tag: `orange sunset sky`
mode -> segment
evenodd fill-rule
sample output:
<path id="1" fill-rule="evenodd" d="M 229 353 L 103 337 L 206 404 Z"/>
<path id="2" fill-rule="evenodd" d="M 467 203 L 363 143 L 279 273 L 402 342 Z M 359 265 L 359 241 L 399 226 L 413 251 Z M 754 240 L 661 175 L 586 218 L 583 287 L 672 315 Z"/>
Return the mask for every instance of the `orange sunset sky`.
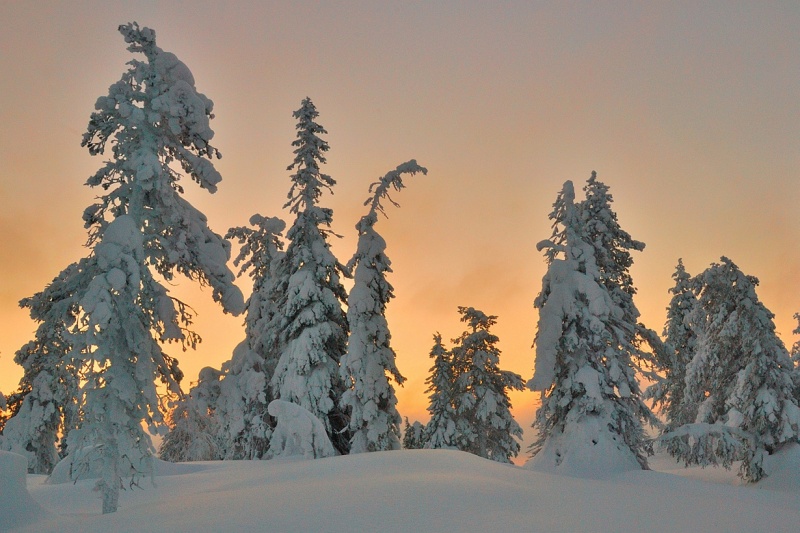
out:
<path id="1" fill-rule="evenodd" d="M 252 213 L 289 218 L 284 209 L 296 122 L 291 115 L 306 95 L 315 102 L 331 148 L 325 169 L 339 184 L 320 203 L 334 209 L 334 252 L 343 263 L 351 257 L 368 185 L 400 163 L 415 157 L 430 172 L 412 177 L 377 227 L 387 242 L 396 296 L 387 309 L 399 369 L 409 380 L 398 392 L 401 415 L 427 421 L 425 386 L 434 331 L 451 340 L 462 332 L 457 306 L 472 306 L 497 316 L 503 367 L 531 378 L 537 313 L 532 305 L 546 268 L 535 243 L 550 236 L 549 211 L 562 182 L 570 178 L 580 188 L 593 170 L 611 189 L 621 226 L 647 245 L 632 268 L 643 323 L 661 332 L 672 274 L 679 256 L 694 275 L 724 254 L 761 281 L 759 297 L 776 315 L 777 328 L 787 346 L 795 342 L 793 313 L 800 310 L 800 38 L 799 2 L 622 2 L 458 1 L 400 2 L 376 0 L 359 2 L 43 2 L 0 1 L 0 392 L 14 389 L 22 371 L 13 361 L 14 352 L 32 337 L 35 325 L 16 302 L 42 289 L 61 269 L 88 253 L 81 215 L 96 193 L 82 184 L 102 163 L 79 146 L 95 101 L 121 76 L 132 56 L 115 28 L 131 20 L 156 30 L 158 46 L 177 55 L 193 71 L 198 89 L 215 102 L 214 143 L 224 154 L 217 166 L 224 179 L 213 196 L 185 180 L 186 197 L 208 216 L 210 226 L 219 233 L 247 222 Z M 219 367 L 243 336 L 242 318 L 223 315 L 206 292 L 181 279 L 172 292 L 197 309 L 196 329 L 205 340 L 195 353 L 177 354 L 190 384 L 203 366 Z M 513 394 L 514 413 L 529 440 L 537 395 L 525 392 Z M 249 277 L 238 282 L 247 296 Z"/>

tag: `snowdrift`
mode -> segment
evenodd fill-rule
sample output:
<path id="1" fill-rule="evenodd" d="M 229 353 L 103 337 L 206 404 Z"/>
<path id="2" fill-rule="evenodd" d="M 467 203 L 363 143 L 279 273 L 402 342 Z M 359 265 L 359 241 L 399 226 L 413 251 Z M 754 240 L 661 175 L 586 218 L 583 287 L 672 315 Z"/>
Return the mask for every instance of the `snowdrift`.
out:
<path id="1" fill-rule="evenodd" d="M 207 463 L 171 463 L 157 458 L 153 458 L 153 466 L 155 476 L 164 476 L 184 474 L 194 472 L 208 468 Z M 67 456 L 56 464 L 51 475 L 47 478 L 46 482 L 54 485 L 67 483 L 71 484 L 74 480 L 71 474 L 71 466 L 72 458 Z M 97 463 L 90 463 L 87 471 L 82 473 L 78 478 L 82 480 L 97 479 L 101 477 L 101 465 Z"/>
<path id="2" fill-rule="evenodd" d="M 35 522 L 45 517 L 45 513 L 38 503 L 32 498 L 27 489 L 26 480 L 28 463 L 26 458 L 18 454 L 4 451 L 0 451 L 0 532 L 27 524 Z"/>
<path id="3" fill-rule="evenodd" d="M 61 485 L 43 484 L 44 476 L 29 476 L 29 491 L 50 515 L 11 531 L 44 533 L 68 531 L 103 532 L 165 532 L 223 531 L 230 533 L 261 531 L 299 532 L 408 531 L 422 532 L 505 531 L 548 532 L 615 532 L 646 531 L 650 533 L 684 531 L 723 532 L 796 532 L 800 517 L 800 493 L 718 484 L 652 471 L 629 471 L 598 479 L 584 479 L 543 473 L 489 461 L 462 452 L 445 450 L 410 450 L 341 456 L 314 460 L 232 461 L 199 463 L 203 470 L 156 478 L 156 488 L 144 483 L 143 489 L 122 492 L 119 512 L 101 516 L 99 494 L 92 492 L 93 480 Z M 18 507 L 4 507 L 3 512 L 17 513 Z M 8 480 L 0 481 L 7 491 Z"/>
<path id="4" fill-rule="evenodd" d="M 545 442 L 542 450 L 525 464 L 525 468 L 541 472 L 583 478 L 603 479 L 631 471 L 642 470 L 641 466 L 632 452 L 621 440 L 620 436 L 611 432 L 607 420 L 598 416 L 586 415 L 580 423 L 568 423 L 563 433 L 553 433 Z"/>

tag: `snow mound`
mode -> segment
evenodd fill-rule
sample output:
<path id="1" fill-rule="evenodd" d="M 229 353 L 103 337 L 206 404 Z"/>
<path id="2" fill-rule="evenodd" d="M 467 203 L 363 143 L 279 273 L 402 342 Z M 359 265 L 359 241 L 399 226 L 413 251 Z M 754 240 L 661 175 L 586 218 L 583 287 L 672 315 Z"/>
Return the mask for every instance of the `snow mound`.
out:
<path id="1" fill-rule="evenodd" d="M 19 454 L 4 451 L 0 451 L 0 531 L 6 531 L 10 529 L 24 526 L 36 522 L 47 514 L 31 496 L 27 489 L 27 459 Z"/>
<path id="2" fill-rule="evenodd" d="M 603 480 L 551 475 L 502 464 L 462 452 L 439 450 L 404 450 L 347 455 L 311 461 L 223 461 L 203 463 L 209 468 L 186 476 L 171 476 L 160 479 L 157 487 L 122 492 L 120 511 L 105 515 L 98 514 L 97 497 L 91 481 L 56 486 L 37 482 L 34 475 L 29 492 L 52 514 L 33 526 L 14 529 L 15 533 L 58 533 L 72 531 L 128 533 L 219 531 L 238 533 L 258 531 L 350 533 L 354 531 L 408 532 L 523 531 L 534 533 L 581 533 L 645 531 L 649 533 L 701 532 L 750 533 L 757 531 L 796 533 L 800 517 L 800 492 L 771 491 L 703 482 L 663 473 L 642 470 Z"/>
<path id="3" fill-rule="evenodd" d="M 524 465 L 526 469 L 547 473 L 581 478 L 600 479 L 608 478 L 629 471 L 642 470 L 641 466 L 634 455 L 621 440 L 621 436 L 610 433 L 607 420 L 599 416 L 588 415 L 581 418 L 580 422 L 567 423 L 564 432 L 560 434 L 553 433 L 545 442 L 543 448 Z"/>
<path id="4" fill-rule="evenodd" d="M 322 422 L 310 412 L 301 406 L 293 403 L 281 400 L 274 400 L 268 406 L 268 413 L 277 419 L 277 424 L 271 438 L 269 452 L 269 457 L 301 457 L 309 459 L 329 457 L 337 455 Z"/>
<path id="5" fill-rule="evenodd" d="M 153 457 L 153 467 L 155 476 L 164 476 L 188 474 L 200 471 L 209 468 L 208 464 L 184 463 L 172 463 Z M 73 483 L 74 480 L 71 474 L 71 466 L 72 460 L 70 455 L 69 455 L 57 463 L 47 481 L 48 484 L 55 485 L 69 483 Z M 89 466 L 89 470 L 79 476 L 81 480 L 90 479 L 97 479 L 101 477 L 101 470 L 102 465 L 98 462 L 92 462 Z"/>
<path id="6" fill-rule="evenodd" d="M 798 492 L 800 489 L 800 444 L 794 443 L 790 443 L 785 445 L 778 451 L 764 459 L 764 470 L 767 476 L 757 483 L 755 487 L 766 489 Z"/>

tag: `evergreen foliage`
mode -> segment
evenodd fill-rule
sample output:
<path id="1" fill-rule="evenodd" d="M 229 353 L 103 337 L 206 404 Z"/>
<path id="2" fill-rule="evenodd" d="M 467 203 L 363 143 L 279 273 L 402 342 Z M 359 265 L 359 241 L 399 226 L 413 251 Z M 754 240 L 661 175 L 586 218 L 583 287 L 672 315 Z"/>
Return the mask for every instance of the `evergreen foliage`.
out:
<path id="1" fill-rule="evenodd" d="M 369 187 L 371 195 L 364 204 L 369 206 L 369 211 L 356 225 L 359 237 L 356 252 L 346 267 L 354 274 L 354 285 L 349 294 L 347 316 L 350 332 L 347 351 L 341 361 L 341 376 L 347 388 L 342 397 L 342 405 L 350 414 L 350 430 L 352 434 L 350 453 L 400 449 L 400 425 L 402 420 L 396 408 L 397 399 L 389 378 L 402 385 L 404 381 L 395 364 L 395 353 L 390 344 L 391 337 L 385 315 L 386 306 L 393 295 L 393 289 L 386 279 L 386 274 L 391 272 L 391 262 L 385 253 L 386 243 L 374 228 L 379 214 L 385 212 L 381 201 L 385 199 L 397 206 L 389 195 L 390 189 L 399 191 L 404 187 L 402 175 L 426 174 L 427 170 L 412 160 L 400 165 Z"/>
<path id="2" fill-rule="evenodd" d="M 29 309 L 31 318 L 39 323 L 34 338 L 17 351 L 14 361 L 24 369 L 18 388 L 8 399 L 8 416 L 10 423 L 2 447 L 27 457 L 29 473 L 50 474 L 65 447 L 63 437 L 74 427 L 77 415 L 78 380 L 77 369 L 68 356 L 73 349 L 70 331 L 76 327 L 79 318 L 78 289 L 88 283 L 88 279 L 84 277 L 89 260 L 83 260 L 68 267 L 41 292 L 20 302 L 20 306 Z"/>
<path id="3" fill-rule="evenodd" d="M 94 245 L 95 273 L 79 303 L 86 314 L 81 320 L 84 329 L 76 336 L 75 345 L 89 347 L 73 354 L 85 383 L 81 389 L 80 417 L 77 427 L 70 432 L 67 438 L 68 449 L 86 451 L 72 466 L 77 479 L 95 461 L 101 464 L 101 476 L 97 486 L 103 496 L 103 513 L 114 512 L 118 506 L 119 491 L 124 479 L 130 477 L 130 484 L 136 484 L 138 476 L 152 472 L 151 457 L 155 450 L 142 426 L 143 421 L 152 429 L 161 421 L 160 404 L 154 381 L 166 362 L 158 342 L 151 334 L 145 306 L 138 304 L 142 286 L 154 285 L 144 265 L 143 239 L 133 218 L 128 215 L 120 215 L 104 229 L 101 240 Z M 178 383 L 169 382 L 174 390 Z"/>
<path id="4" fill-rule="evenodd" d="M 755 290 L 759 279 L 744 274 L 731 260 L 723 256 L 720 263 L 715 263 L 695 279 L 695 290 L 699 307 L 698 334 L 694 356 L 686 368 L 686 379 L 682 405 L 684 413 L 696 413 L 695 423 L 664 435 L 662 439 L 672 454 L 690 464 L 730 466 L 733 461 L 742 460 L 740 474 L 746 481 L 757 481 L 764 476 L 763 459 L 789 442 L 797 442 L 800 428 L 800 411 L 795 393 L 794 365 L 787 350 L 775 331 L 774 316 L 758 299 Z"/>
<path id="5" fill-rule="evenodd" d="M 422 449 L 425 445 L 425 426 L 418 421 L 414 421 L 412 425 L 406 416 L 402 445 L 403 449 Z"/>
<path id="6" fill-rule="evenodd" d="M 220 434 L 217 407 L 221 394 L 221 372 L 209 367 L 206 367 L 200 371 L 197 384 L 179 401 L 168 415 L 167 420 L 170 430 L 163 440 L 159 448 L 159 458 L 171 462 L 204 461 L 215 460 L 223 457 L 223 450 L 218 434 Z"/>
<path id="7" fill-rule="evenodd" d="M 346 349 L 348 326 L 342 306 L 348 296 L 339 280 L 347 271 L 331 253 L 327 237 L 331 234 L 332 210 L 317 205 L 324 190 L 331 190 L 336 181 L 319 171 L 329 144 L 318 136 L 327 133 L 315 120 L 319 115 L 312 101 L 307 98 L 293 115 L 297 120 L 297 138 L 293 142 L 295 159 L 288 169 L 296 171 L 291 176 L 292 184 L 286 205 L 296 217 L 287 234 L 288 244 L 284 258 L 286 286 L 277 287 L 281 296 L 277 310 L 281 323 L 281 353 L 271 384 L 273 397 L 298 404 L 321 420 L 333 444 L 340 453 L 347 453 L 350 443 L 349 418 L 341 403 L 345 387 L 339 372 L 339 364 Z"/>
<path id="8" fill-rule="evenodd" d="M 661 433 L 669 433 L 684 424 L 694 422 L 696 415 L 696 404 L 689 405 L 683 402 L 683 398 L 686 381 L 686 367 L 694 356 L 697 341 L 696 322 L 698 315 L 698 304 L 694 293 L 692 279 L 685 269 L 682 260 L 680 260 L 672 277 L 676 284 L 669 290 L 672 295 L 667 311 L 667 318 L 663 333 L 668 355 L 659 365 L 665 377 L 647 389 L 646 397 L 651 398 L 655 407 L 661 407 L 667 421 Z"/>
<path id="9" fill-rule="evenodd" d="M 429 394 L 429 405 L 427 409 L 431 416 L 425 428 L 424 437 L 424 448 L 455 448 L 457 443 L 455 416 L 453 405 L 453 400 L 455 392 L 455 376 L 450 352 L 443 345 L 441 335 L 437 332 L 434 336 L 434 343 L 429 356 L 434 360 L 429 376 L 426 380 L 428 387 L 425 392 Z"/>
<path id="10" fill-rule="evenodd" d="M 453 340 L 454 345 L 451 351 L 451 366 L 453 370 L 453 384 L 452 407 L 457 432 L 456 445 L 459 449 L 492 460 L 507 463 L 518 454 L 520 446 L 516 438 L 521 440 L 522 430 L 511 414 L 511 404 L 508 394 L 509 390 L 520 390 L 524 388 L 521 376 L 512 372 L 499 369 L 499 350 L 496 345 L 499 339 L 488 330 L 496 323 L 496 316 L 488 315 L 471 307 L 458 307 L 462 322 L 466 323 L 468 329 L 458 338 Z"/>

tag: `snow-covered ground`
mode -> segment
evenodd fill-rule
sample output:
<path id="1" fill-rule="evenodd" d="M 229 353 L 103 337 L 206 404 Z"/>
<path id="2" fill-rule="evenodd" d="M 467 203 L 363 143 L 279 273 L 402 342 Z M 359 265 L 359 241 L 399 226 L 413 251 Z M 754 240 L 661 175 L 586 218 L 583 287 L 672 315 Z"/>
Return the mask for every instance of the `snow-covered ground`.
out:
<path id="1" fill-rule="evenodd" d="M 800 515 L 800 447 L 796 447 L 771 464 L 772 476 L 755 486 L 740 486 L 734 473 L 719 469 L 685 469 L 667 457 L 650 458 L 654 471 L 617 472 L 591 479 L 553 475 L 489 461 L 459 451 L 417 450 L 372 453 L 313 460 L 236 461 L 177 464 L 161 463 L 156 485 L 122 492 L 118 513 L 100 515 L 101 500 L 91 480 L 59 484 L 45 483 L 45 476 L 27 475 L 27 484 L 32 500 L 25 496 L 21 480 L 13 474 L 25 465 L 7 454 L 0 457 L 0 529 L 31 532 L 137 532 L 222 531 L 226 533 L 261 531 L 296 532 L 410 531 L 415 532 L 515 531 L 540 532 L 777 532 L 799 531 Z"/>

